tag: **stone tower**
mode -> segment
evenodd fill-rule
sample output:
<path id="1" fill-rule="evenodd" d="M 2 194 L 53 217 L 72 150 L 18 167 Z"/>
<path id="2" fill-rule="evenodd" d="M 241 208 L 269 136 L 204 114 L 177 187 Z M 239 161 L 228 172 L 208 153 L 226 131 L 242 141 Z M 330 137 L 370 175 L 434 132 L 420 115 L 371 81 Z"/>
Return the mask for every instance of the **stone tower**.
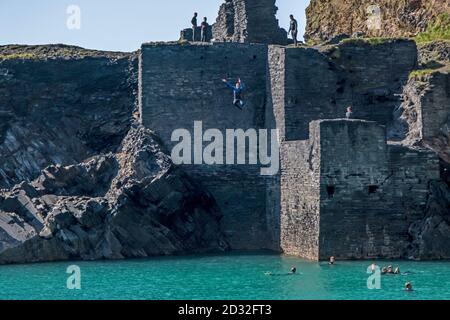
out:
<path id="1" fill-rule="evenodd" d="M 275 0 L 226 0 L 224 4 L 220 7 L 219 15 L 213 29 L 213 36 L 216 41 L 225 42 L 257 43 L 274 44 L 279 44 L 283 45 L 287 44 L 287 34 L 285 30 L 280 28 L 276 17 L 276 13 L 278 9 L 275 5 Z"/>

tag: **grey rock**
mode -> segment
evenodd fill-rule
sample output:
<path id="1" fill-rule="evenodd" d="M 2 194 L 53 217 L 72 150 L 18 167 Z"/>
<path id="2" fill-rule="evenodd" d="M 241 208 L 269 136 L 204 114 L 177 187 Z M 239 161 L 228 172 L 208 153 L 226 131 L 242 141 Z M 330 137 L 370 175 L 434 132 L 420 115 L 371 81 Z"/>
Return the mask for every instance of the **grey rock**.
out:
<path id="1" fill-rule="evenodd" d="M 155 140 L 151 132 L 141 127 L 131 129 L 117 153 L 95 157 L 85 162 L 70 166 L 51 166 L 46 168 L 36 180 L 32 181 L 31 186 L 39 186 L 39 195 L 34 201 L 43 204 L 41 211 L 35 209 L 21 187 L 30 188 L 29 183 L 16 186 L 12 195 L 8 190 L 0 194 L 0 264 L 77 259 L 121 259 L 162 255 L 226 250 L 228 246 L 223 239 L 219 225 L 221 216 L 210 197 L 182 171 L 174 166 Z M 37 218 L 38 214 L 45 216 L 44 221 Z M 158 186 L 164 186 L 161 193 Z M 38 225 L 35 220 L 43 222 Z"/>

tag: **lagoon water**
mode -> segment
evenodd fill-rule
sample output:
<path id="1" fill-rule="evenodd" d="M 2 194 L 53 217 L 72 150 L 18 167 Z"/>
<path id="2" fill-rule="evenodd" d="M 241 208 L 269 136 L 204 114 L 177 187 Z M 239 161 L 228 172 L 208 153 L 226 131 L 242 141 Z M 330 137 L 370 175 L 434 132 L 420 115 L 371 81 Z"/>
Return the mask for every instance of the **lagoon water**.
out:
<path id="1" fill-rule="evenodd" d="M 72 262 L 7 266 L 0 266 L 0 299 L 26 300 L 57 299 L 92 299 L 96 300 L 125 299 L 147 300 L 186 299 L 191 300 L 208 299 L 235 299 L 239 300 L 268 299 L 285 299 L 292 300 L 315 299 L 391 299 L 399 300 L 408 299 L 450 299 L 450 262 L 411 262 L 379 261 L 378 265 L 398 264 L 407 275 L 389 275 L 381 277 L 381 290 L 369 290 L 367 286 L 367 269 L 371 262 L 340 262 L 332 267 L 327 264 L 310 262 L 291 257 L 259 253 L 253 254 L 234 254 L 219 256 L 201 256 L 158 258 L 140 260 L 105 262 Z M 65 271 L 71 265 L 78 265 L 81 269 L 81 290 L 69 290 L 66 285 L 68 276 Z M 403 288 L 406 281 L 412 281 L 415 292 L 405 292 Z M 296 275 L 286 275 L 294 264 L 300 272 Z M 274 275 L 266 275 L 269 271 Z"/>

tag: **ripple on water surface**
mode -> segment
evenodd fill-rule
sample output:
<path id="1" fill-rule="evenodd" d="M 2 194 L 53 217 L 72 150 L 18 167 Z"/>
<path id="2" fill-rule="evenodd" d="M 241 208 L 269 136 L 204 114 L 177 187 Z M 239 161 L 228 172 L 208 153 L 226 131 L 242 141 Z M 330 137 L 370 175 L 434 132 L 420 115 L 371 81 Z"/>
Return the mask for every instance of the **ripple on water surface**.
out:
<path id="1" fill-rule="evenodd" d="M 408 275 L 395 275 L 381 276 L 381 290 L 368 290 L 367 285 L 367 268 L 371 262 L 340 262 L 333 266 L 301 260 L 293 257 L 257 253 L 255 254 L 235 254 L 219 256 L 201 256 L 158 258 L 143 260 L 104 262 L 72 262 L 8 266 L 0 266 L 0 277 L 1 299 L 144 299 L 148 300 L 181 299 L 234 299 L 238 300 L 269 299 L 444 299 L 450 299 L 450 262 L 424 262 L 394 261 L 378 262 L 379 265 L 399 265 L 403 273 L 408 271 Z M 81 290 L 68 290 L 66 286 L 67 277 L 66 270 L 72 263 L 81 267 Z M 403 290 L 406 281 L 411 281 L 416 291 L 408 293 Z M 286 275 L 294 264 L 298 270 L 298 275 Z"/>

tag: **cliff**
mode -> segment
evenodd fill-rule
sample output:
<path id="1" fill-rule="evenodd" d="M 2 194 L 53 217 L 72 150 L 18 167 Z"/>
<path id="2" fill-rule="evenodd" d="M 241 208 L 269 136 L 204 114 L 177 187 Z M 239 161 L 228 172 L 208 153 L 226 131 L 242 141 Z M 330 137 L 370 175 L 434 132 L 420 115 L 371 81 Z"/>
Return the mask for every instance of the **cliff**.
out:
<path id="1" fill-rule="evenodd" d="M 319 42 L 329 40 L 338 35 L 343 34 L 351 35 L 357 32 L 361 32 L 370 37 L 412 37 L 427 30 L 436 20 L 442 13 L 450 13 L 450 0 L 413 0 L 409 1 L 397 0 L 381 0 L 377 1 L 367 0 L 312 0 L 307 10 L 307 25 L 305 39 Z"/>
<path id="2" fill-rule="evenodd" d="M 135 124 L 136 112 L 137 75 L 135 54 L 89 51 L 77 47 L 59 46 L 9 46 L 0 48 L 0 111 L 2 129 L 0 144 L 0 184 L 4 189 L 0 191 L 0 264 L 49 261 L 73 259 L 113 259 L 224 250 L 228 247 L 219 229 L 221 216 L 212 197 L 182 171 L 174 166 L 151 132 Z"/>
<path id="3" fill-rule="evenodd" d="M 42 169 L 51 164 L 75 164 L 100 153 L 115 151 L 129 130 L 136 101 L 137 65 L 136 55 L 132 54 L 94 51 L 80 48 L 61 45 L 48 46 L 0 46 L 0 155 L 0 188 L 10 188 L 16 184 L 26 180 L 34 179 Z"/>
<path id="4" fill-rule="evenodd" d="M 61 45 L 0 47 L 0 264 L 78 259 L 116 259 L 243 249 L 268 249 L 320 260 L 332 255 L 340 259 L 406 258 L 416 259 L 450 259 L 448 243 L 450 238 L 449 65 L 449 41 L 436 41 L 419 44 L 411 39 L 383 38 L 340 38 L 315 46 L 292 46 L 268 45 L 285 39 L 285 32 L 278 27 L 274 0 L 229 0 L 221 7 L 214 34 L 223 43 L 147 43 L 136 53 L 103 52 Z M 279 134 L 271 142 L 271 159 L 282 169 L 271 176 L 263 176 L 260 169 L 268 164 L 249 162 L 253 151 L 243 138 L 244 160 L 223 162 L 215 148 L 213 162 L 199 164 L 195 157 L 200 155 L 197 142 L 190 145 L 194 152 L 183 154 L 187 162 L 175 167 L 168 154 L 175 141 L 171 138 L 175 129 L 185 129 L 191 134 L 194 122 L 202 121 L 202 130 L 214 129 L 222 134 L 229 129 L 241 129 L 251 142 L 251 133 L 277 129 Z M 339 34 L 360 31 L 359 11 L 350 12 L 356 2 L 312 1 L 309 11 L 319 25 L 310 38 L 322 41 Z M 394 18 L 386 19 L 388 33 L 420 30 L 415 18 L 426 23 L 436 16 L 434 8 L 420 1 L 382 3 L 385 16 L 411 13 L 407 29 Z M 222 82 L 223 77 L 232 80 L 242 78 L 246 85 L 244 110 L 238 110 L 232 105 L 232 93 Z M 436 30 L 420 24 L 422 38 L 430 38 Z M 353 119 L 342 119 L 349 104 L 354 108 Z M 339 30 L 345 19 L 352 21 L 350 30 Z M 448 2 L 435 2 L 436 7 L 445 9 Z M 320 21 L 333 14 L 330 21 Z"/>

